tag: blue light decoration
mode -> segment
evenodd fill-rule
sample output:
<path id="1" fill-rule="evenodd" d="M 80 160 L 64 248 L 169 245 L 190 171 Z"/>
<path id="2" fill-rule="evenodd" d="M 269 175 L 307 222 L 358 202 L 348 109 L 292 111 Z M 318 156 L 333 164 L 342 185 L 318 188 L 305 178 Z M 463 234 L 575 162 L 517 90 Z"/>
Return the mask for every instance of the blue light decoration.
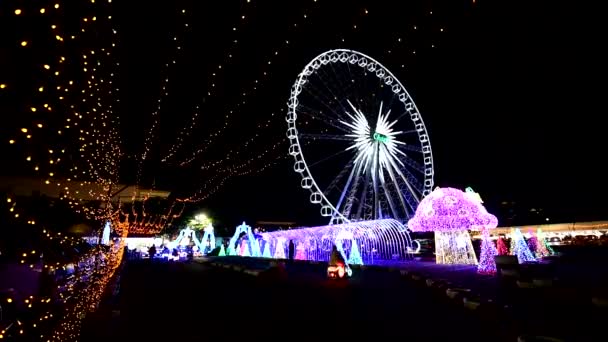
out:
<path id="1" fill-rule="evenodd" d="M 266 241 L 264 245 L 263 254 L 262 252 L 262 257 L 267 258 L 272 258 L 272 256 L 270 250 L 270 244 Z"/>
<path id="2" fill-rule="evenodd" d="M 398 221 L 393 219 L 381 219 L 383 220 L 360 221 L 334 225 L 262 233 L 263 237 L 270 245 L 271 250 L 275 250 L 274 258 L 285 258 L 285 241 L 293 240 L 295 245 L 304 248 L 306 259 L 312 261 L 329 261 L 334 243 L 344 256 L 348 252 L 353 253 L 352 249 L 355 244 L 363 264 L 385 264 L 389 262 L 409 259 L 412 251 L 412 242 L 406 227 Z M 345 257 L 344 260 L 349 260 Z"/>
<path id="3" fill-rule="evenodd" d="M 357 243 L 353 238 L 351 241 L 351 245 L 349 257 L 347 263 L 353 265 L 363 265 L 363 261 L 361 257 Z"/>
<path id="4" fill-rule="evenodd" d="M 230 256 L 234 256 L 238 255 L 236 250 L 234 248 L 230 248 L 229 246 L 228 251 L 228 255 Z"/>
<path id="5" fill-rule="evenodd" d="M 220 250 L 218 254 L 218 256 L 226 256 L 226 254 L 225 249 L 223 244 L 221 244 Z"/>
<path id="6" fill-rule="evenodd" d="M 169 249 L 173 250 L 174 249 L 178 247 L 176 246 L 188 246 L 191 240 L 199 247 L 199 251 L 201 246 L 199 246 L 200 243 L 194 234 L 194 230 L 193 230 L 189 227 L 185 227 L 187 228 L 182 229 L 176 239 L 168 243 L 168 245 Z"/>
<path id="7" fill-rule="evenodd" d="M 228 249 L 230 255 L 237 255 L 236 244 L 239 237 L 242 233 L 245 233 L 247 237 L 246 242 L 247 240 L 248 248 L 245 248 L 247 254 L 249 254 L 245 256 L 261 257 L 261 253 L 259 244 L 257 240 L 253 234 L 251 227 L 244 222 L 241 225 L 237 226 L 234 234 L 230 240 Z"/>
<path id="8" fill-rule="evenodd" d="M 110 221 L 107 221 L 105 225 L 103 230 L 101 244 L 106 245 L 110 245 L 110 236 L 111 228 Z"/>
<path id="9" fill-rule="evenodd" d="M 201 251 L 204 255 L 211 251 L 215 248 L 216 244 L 213 225 L 211 223 L 205 228 L 204 229 L 204 234 L 201 242 L 200 243 L 202 248 Z"/>
<path id="10" fill-rule="evenodd" d="M 530 250 L 519 228 L 515 228 L 512 235 L 511 248 L 511 254 L 516 255 L 520 264 L 526 262 L 534 261 L 536 260 L 534 256 Z"/>

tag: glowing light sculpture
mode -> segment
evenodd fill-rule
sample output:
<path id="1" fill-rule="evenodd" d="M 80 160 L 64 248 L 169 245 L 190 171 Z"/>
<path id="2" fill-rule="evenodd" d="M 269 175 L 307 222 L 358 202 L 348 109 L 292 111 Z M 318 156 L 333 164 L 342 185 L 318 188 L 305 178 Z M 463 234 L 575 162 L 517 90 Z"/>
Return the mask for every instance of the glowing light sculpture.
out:
<path id="1" fill-rule="evenodd" d="M 270 250 L 270 243 L 266 242 L 264 245 L 263 254 L 262 252 L 262 257 L 267 258 L 272 258 L 272 256 Z"/>
<path id="2" fill-rule="evenodd" d="M 297 260 L 307 260 L 306 257 L 306 250 L 304 244 L 305 243 L 298 243 L 296 249 L 295 257 L 293 257 Z"/>
<path id="3" fill-rule="evenodd" d="M 248 257 L 252 256 L 249 250 L 249 245 L 247 241 L 246 240 L 242 240 L 241 242 L 241 246 L 240 250 L 239 255 L 243 257 Z"/>
<path id="4" fill-rule="evenodd" d="M 497 250 L 493 242 L 490 238 L 488 229 L 482 229 L 482 240 L 480 256 L 480 261 L 477 270 L 478 273 L 483 274 L 489 274 L 491 275 L 496 274 L 496 268 L 495 257 L 497 254 Z"/>
<path id="5" fill-rule="evenodd" d="M 168 243 L 168 247 L 172 250 L 178 246 L 186 246 L 190 244 L 190 241 L 193 241 L 198 248 L 202 251 L 202 246 L 199 240 L 196 238 L 195 231 L 189 227 L 185 227 L 187 228 L 182 229 L 176 239 Z"/>
<path id="6" fill-rule="evenodd" d="M 534 256 L 528 247 L 522 233 L 519 228 L 515 228 L 512 235 L 511 246 L 511 253 L 517 257 L 520 264 L 526 262 L 534 261 L 536 260 Z"/>
<path id="7" fill-rule="evenodd" d="M 465 192 L 452 188 L 437 188 L 420 202 L 415 215 L 408 223 L 408 227 L 413 231 L 424 232 L 435 231 L 436 263 L 441 264 L 478 264 L 477 260 L 468 231 L 470 229 L 495 229 L 498 223 L 496 217 L 488 213 L 480 201 L 480 197 L 473 192 Z"/>
<path id="8" fill-rule="evenodd" d="M 110 236 L 111 228 L 110 221 L 107 221 L 105 225 L 103 230 L 101 244 L 105 245 L 109 245 L 110 243 Z"/>
<path id="9" fill-rule="evenodd" d="M 209 224 L 208 226 L 204 228 L 204 234 L 201 243 L 204 249 L 200 251 L 204 254 L 205 254 L 211 251 L 215 248 L 216 244 L 214 232 L 214 228 L 212 224 Z"/>
<path id="10" fill-rule="evenodd" d="M 220 250 L 218 254 L 218 256 L 226 256 L 226 254 L 225 249 L 223 244 L 221 244 Z"/>
<path id="11" fill-rule="evenodd" d="M 285 258 L 285 241 L 293 240 L 295 245 L 304 247 L 304 254 L 307 260 L 314 261 L 329 261 L 334 243 L 342 253 L 345 261 L 349 259 L 343 248 L 348 249 L 348 241 L 352 241 L 350 248 L 356 245 L 363 264 L 384 264 L 388 261 L 406 260 L 411 256 L 412 244 L 409 234 L 405 226 L 397 220 L 389 219 L 382 220 L 362 221 L 308 228 L 294 229 L 263 233 L 263 238 L 271 244 L 271 249 L 275 250 L 274 258 Z"/>
<path id="12" fill-rule="evenodd" d="M 278 237 L 276 241 L 274 257 L 276 259 L 286 259 L 284 242 L 285 244 L 286 239 L 281 237 Z M 270 247 L 270 242 L 268 244 Z"/>
<path id="13" fill-rule="evenodd" d="M 259 257 L 261 256 L 260 248 L 259 244 L 257 240 L 253 234 L 251 227 L 243 222 L 241 225 L 237 226 L 234 234 L 230 240 L 228 249 L 230 253 L 233 249 L 236 253 L 236 244 L 239 237 L 242 233 L 245 233 L 247 237 L 247 244 L 250 246 L 247 249 L 248 256 Z M 251 251 L 248 250 L 251 249 Z"/>
<path id="14" fill-rule="evenodd" d="M 554 253 L 553 249 L 548 245 L 543 232 L 540 228 L 537 231 L 537 238 L 539 242 L 537 253 L 537 258 L 553 255 Z"/>
<path id="15" fill-rule="evenodd" d="M 499 237 L 497 240 L 497 251 L 498 255 L 509 255 L 509 248 L 507 247 L 503 237 Z"/>
<path id="16" fill-rule="evenodd" d="M 349 257 L 347 263 L 353 265 L 363 265 L 363 261 L 360 254 L 359 249 L 357 245 L 357 243 L 354 239 L 352 240 L 351 241 L 351 245 Z"/>

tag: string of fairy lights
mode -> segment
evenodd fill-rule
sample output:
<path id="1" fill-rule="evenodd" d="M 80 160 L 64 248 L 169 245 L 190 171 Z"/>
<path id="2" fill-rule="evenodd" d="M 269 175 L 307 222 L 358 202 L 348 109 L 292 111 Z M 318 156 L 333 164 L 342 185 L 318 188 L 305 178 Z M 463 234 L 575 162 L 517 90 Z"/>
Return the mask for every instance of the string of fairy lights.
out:
<path id="1" fill-rule="evenodd" d="M 290 42 L 289 37 L 296 34 L 296 32 L 304 29 L 304 23 L 310 22 L 313 14 L 319 8 L 314 0 L 315 5 L 310 9 L 303 12 L 292 25 L 287 28 L 287 33 L 285 39 L 268 55 L 262 68 L 260 68 L 260 74 L 250 84 L 250 88 L 239 92 L 239 101 L 235 101 L 230 109 L 228 109 L 224 115 L 224 121 L 215 132 L 209 134 L 203 143 L 196 148 L 186 159 L 178 163 L 182 167 L 188 165 L 204 153 L 224 132 L 227 128 L 233 124 L 234 119 L 239 117 L 238 113 L 245 110 L 244 108 L 262 87 L 269 78 L 273 66 L 277 65 L 276 60 L 284 54 L 284 50 L 290 47 Z M 257 124 L 253 131 L 255 132 L 264 127 L 268 127 L 268 123 Z M 162 161 L 167 162 L 169 157 L 165 157 Z M 221 69 L 221 63 L 218 67 L 218 73 Z M 267 121 L 273 122 L 272 118 Z M 215 76 L 218 74 L 214 73 L 211 75 Z M 208 91 L 208 95 L 213 94 Z"/>
<path id="2" fill-rule="evenodd" d="M 226 69 L 239 51 L 238 47 L 241 40 L 239 34 L 244 31 L 245 25 L 249 23 L 251 12 L 255 7 L 251 6 L 251 2 L 247 1 L 246 6 L 243 6 L 238 16 L 236 25 L 232 27 L 231 34 L 233 35 L 231 43 L 220 60 L 221 62 L 212 68 L 211 74 L 207 76 L 208 82 L 206 92 L 202 98 L 202 102 L 207 102 L 212 98 L 218 96 L 219 91 L 216 85 L 219 81 L 220 73 Z M 166 154 L 160 159 L 163 163 L 169 161 L 180 149 L 184 143 L 190 136 L 198 124 L 199 120 L 199 111 L 200 105 L 196 105 L 194 111 L 193 115 L 186 126 L 180 130 L 178 135 Z"/>
<path id="3" fill-rule="evenodd" d="M 87 312 L 93 311 L 97 306 L 107 286 L 121 262 L 124 249 L 124 238 L 128 231 L 123 223 L 115 222 L 116 232 L 121 237 L 107 249 L 96 245 L 75 259 L 65 254 L 69 249 L 76 253 L 84 242 L 81 238 L 68 235 L 61 232 L 54 232 L 42 227 L 40 229 L 42 239 L 40 248 L 20 251 L 18 262 L 40 272 L 66 272 L 71 275 L 62 277 L 51 292 L 38 295 L 30 295 L 20 299 L 23 303 L 14 303 L 18 299 L 10 296 L 4 299 L 7 304 L 20 306 L 24 309 L 7 325 L 0 330 L 1 338 L 49 341 L 78 341 L 80 334 L 80 327 Z M 6 197 L 10 212 L 16 211 L 17 201 L 11 197 Z M 36 226 L 40 224 L 32 219 L 28 219 L 27 224 Z M 59 249 L 59 252 L 52 253 L 54 249 Z M 15 219 L 22 219 L 17 215 Z"/>
<path id="4" fill-rule="evenodd" d="M 114 74 L 105 72 L 119 64 L 112 61 L 111 47 L 98 48 L 93 38 L 112 25 L 108 6 L 111 1 L 98 2 L 92 1 L 78 3 L 55 1 L 20 4 L 12 10 L 16 27 L 34 27 L 37 31 L 18 30 L 16 45 L 21 49 L 16 53 L 25 56 L 36 63 L 32 71 L 34 78 L 23 110 L 23 123 L 8 143 L 24 151 L 26 163 L 42 178 L 43 184 L 61 191 L 60 197 L 75 208 L 83 206 L 83 194 L 95 200 L 105 200 L 108 186 L 118 181 L 118 161 L 120 157 L 120 136 L 118 132 L 118 122 L 113 110 L 116 89 L 112 86 Z M 21 336 L 43 340 L 73 341 L 78 339 L 80 325 L 85 313 L 95 308 L 122 257 L 122 249 L 120 243 L 107 250 L 96 248 L 81 256 L 78 264 L 89 262 L 89 266 L 78 267 L 82 272 L 75 277 L 71 283 L 58 291 L 59 298 L 25 298 L 26 308 L 43 314 L 39 319 L 17 319 L 1 336 Z M 75 238 L 41 229 L 50 244 L 53 240 L 60 245 L 74 245 Z M 71 21 L 72 17 L 64 12 L 65 7 L 76 8 L 82 13 L 76 24 Z M 21 218 L 15 199 L 8 197 L 7 201 L 16 220 Z M 40 268 L 54 271 L 67 266 L 57 262 L 40 264 Z M 22 96 L 27 90 L 2 82 L 1 89 L 19 91 Z M 22 255 L 21 263 L 38 254 L 34 250 Z M 37 220 L 28 216 L 26 224 L 37 226 Z M 49 309 L 38 307 L 49 304 Z M 36 267 L 34 263 L 29 263 L 30 268 Z M 63 302 L 61 306 L 56 305 L 57 301 Z M 60 311 L 51 313 L 51 309 Z"/>
<path id="5" fill-rule="evenodd" d="M 169 61 L 164 64 L 161 80 L 161 88 L 160 93 L 155 110 L 152 113 L 152 123 L 146 135 L 143 149 L 137 173 L 137 183 L 139 185 L 144 164 L 148 157 L 153 145 L 152 143 L 156 136 L 160 123 L 162 105 L 165 98 L 169 96 L 169 92 L 168 88 L 169 84 L 169 75 L 173 65 L 177 63 L 178 54 L 182 52 L 183 46 L 183 41 L 179 35 L 175 35 L 172 40 L 174 44 L 174 54 L 169 63 Z M 190 28 L 186 18 L 188 11 L 185 9 L 181 9 L 180 12 L 184 22 L 182 25 L 185 32 Z"/>

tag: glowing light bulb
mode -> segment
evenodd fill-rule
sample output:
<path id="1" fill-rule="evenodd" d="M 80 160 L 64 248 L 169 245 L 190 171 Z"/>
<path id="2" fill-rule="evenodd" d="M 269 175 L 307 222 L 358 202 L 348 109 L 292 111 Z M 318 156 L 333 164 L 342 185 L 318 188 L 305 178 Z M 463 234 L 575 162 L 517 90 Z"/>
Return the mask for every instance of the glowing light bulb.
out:
<path id="1" fill-rule="evenodd" d="M 14 11 L 15 15 L 19 15 L 23 12 L 22 11 L 21 9 L 17 9 Z"/>
<path id="2" fill-rule="evenodd" d="M 0 84 L 0 89 L 5 89 L 6 88 L 6 84 Z"/>
<path id="3" fill-rule="evenodd" d="M 21 44 L 21 46 L 25 47 L 26 45 L 27 47 L 28 42 L 26 41 L 22 41 Z"/>
<path id="4" fill-rule="evenodd" d="M 41 8 L 40 11 L 41 14 L 44 14 L 46 12 L 45 8 Z"/>

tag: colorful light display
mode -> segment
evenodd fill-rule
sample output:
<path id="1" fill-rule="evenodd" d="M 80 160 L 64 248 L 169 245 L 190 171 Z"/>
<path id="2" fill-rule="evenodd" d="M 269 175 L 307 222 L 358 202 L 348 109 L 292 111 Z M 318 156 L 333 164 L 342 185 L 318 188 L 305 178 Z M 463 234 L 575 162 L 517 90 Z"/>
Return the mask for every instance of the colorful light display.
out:
<path id="1" fill-rule="evenodd" d="M 272 256 L 270 250 L 270 245 L 267 241 L 264 245 L 263 254 L 262 252 L 262 257 L 267 258 L 272 258 Z"/>
<path id="2" fill-rule="evenodd" d="M 517 257 L 520 264 L 526 262 L 534 261 L 536 260 L 532 253 L 528 247 L 524 238 L 519 228 L 515 228 L 511 238 L 511 253 Z"/>
<path id="3" fill-rule="evenodd" d="M 480 261 L 477 270 L 478 273 L 483 274 L 496 274 L 496 269 L 495 257 L 497 254 L 497 250 L 493 242 L 490 238 L 488 229 L 482 229 L 482 240 L 480 256 Z"/>
<path id="4" fill-rule="evenodd" d="M 468 231 L 470 229 L 491 229 L 496 227 L 498 222 L 496 217 L 488 213 L 480 201 L 480 197 L 472 191 L 465 192 L 452 188 L 441 188 L 437 187 L 433 192 L 423 199 L 417 209 L 414 217 L 408 223 L 408 227 L 414 231 L 435 231 L 436 262 L 440 264 L 477 264 L 477 260 Z"/>
<path id="5" fill-rule="evenodd" d="M 351 265 L 363 265 L 363 261 L 360 254 L 359 249 L 357 245 L 357 243 L 354 239 L 352 240 L 351 241 L 351 245 L 349 257 L 347 263 Z"/>
<path id="6" fill-rule="evenodd" d="M 259 243 L 255 238 L 252 232 L 251 227 L 243 222 L 241 225 L 237 226 L 234 234 L 229 243 L 229 255 L 236 255 L 236 243 L 242 233 L 246 234 L 247 240 L 243 239 L 241 243 L 241 250 L 239 255 L 243 256 L 247 256 L 260 257 L 261 255 Z M 247 243 L 247 248 L 243 247 L 243 243 Z M 231 254 L 234 252 L 235 254 Z"/>
<path id="7" fill-rule="evenodd" d="M 226 256 L 226 254 L 225 249 L 223 243 L 220 248 L 220 250 L 218 254 L 218 256 Z"/>
<path id="8" fill-rule="evenodd" d="M 498 255 L 508 255 L 509 253 L 509 248 L 507 247 L 503 237 L 499 237 L 497 240 L 497 251 Z"/>
<path id="9" fill-rule="evenodd" d="M 283 237 L 278 237 L 276 240 L 275 245 L 275 249 L 274 258 L 277 259 L 286 259 L 285 248 L 285 242 L 287 240 Z M 267 244 L 270 248 L 271 243 L 268 240 Z"/>
<path id="10" fill-rule="evenodd" d="M 412 246 L 410 237 L 404 225 L 394 219 L 386 219 L 382 220 L 361 221 L 342 224 L 263 233 L 263 239 L 267 241 L 271 249 L 275 250 L 274 258 L 285 258 L 285 241 L 293 240 L 296 246 L 302 246 L 307 260 L 316 261 L 329 261 L 333 245 L 342 246 L 344 255 L 353 254 L 353 246 L 359 250 L 353 256 L 358 252 L 361 259 L 361 263 L 370 264 L 380 263 L 389 260 L 404 260 L 408 258 Z M 349 260 L 345 256 L 344 260 Z"/>
<path id="11" fill-rule="evenodd" d="M 540 227 L 537 231 L 537 238 L 539 242 L 538 248 L 536 252 L 537 254 L 537 258 L 553 255 L 554 253 L 553 249 L 548 245 L 546 240 L 545 235 Z"/>

